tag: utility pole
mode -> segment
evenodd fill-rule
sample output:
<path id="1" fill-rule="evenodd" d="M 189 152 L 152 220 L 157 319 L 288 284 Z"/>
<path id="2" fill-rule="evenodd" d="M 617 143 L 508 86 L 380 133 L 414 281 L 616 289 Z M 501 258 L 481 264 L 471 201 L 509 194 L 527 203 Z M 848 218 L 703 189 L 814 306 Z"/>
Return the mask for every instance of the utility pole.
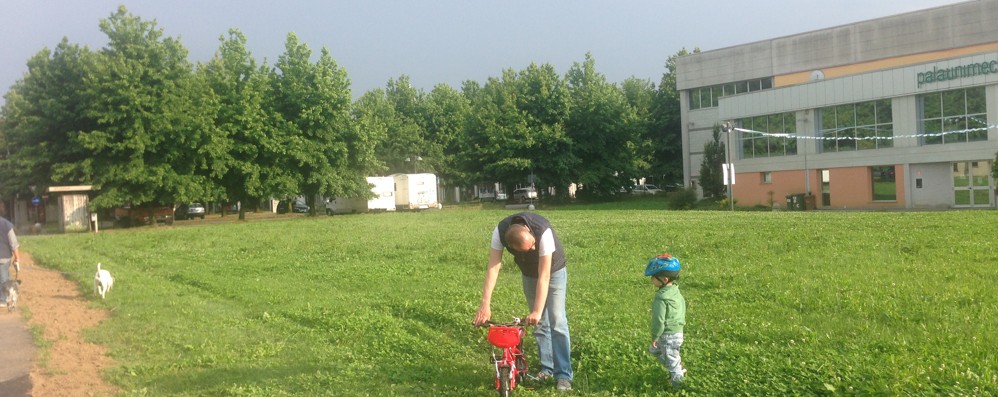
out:
<path id="1" fill-rule="evenodd" d="M 733 123 L 729 121 L 724 123 L 724 129 L 727 135 L 726 142 L 725 158 L 726 166 L 724 167 L 725 179 L 727 183 L 727 195 L 730 206 L 730 210 L 734 211 L 733 183 L 734 173 L 734 168 L 731 159 L 731 135 L 733 131 Z"/>

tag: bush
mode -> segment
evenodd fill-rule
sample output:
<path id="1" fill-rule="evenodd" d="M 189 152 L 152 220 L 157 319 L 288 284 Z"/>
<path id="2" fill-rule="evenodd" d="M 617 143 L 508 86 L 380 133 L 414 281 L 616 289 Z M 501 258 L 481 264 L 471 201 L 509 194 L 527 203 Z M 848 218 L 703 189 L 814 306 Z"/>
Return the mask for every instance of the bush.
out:
<path id="1" fill-rule="evenodd" d="M 693 209 L 697 203 L 697 194 L 695 190 L 690 188 L 687 188 L 671 193 L 667 196 L 669 203 L 669 208 L 675 210 L 682 210 Z"/>

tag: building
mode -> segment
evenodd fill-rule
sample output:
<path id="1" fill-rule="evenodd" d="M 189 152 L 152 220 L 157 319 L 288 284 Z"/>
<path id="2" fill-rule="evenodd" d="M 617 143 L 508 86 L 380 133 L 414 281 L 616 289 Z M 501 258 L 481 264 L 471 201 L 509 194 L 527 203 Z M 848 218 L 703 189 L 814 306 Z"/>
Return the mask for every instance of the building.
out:
<path id="1" fill-rule="evenodd" d="M 818 208 L 840 209 L 995 208 L 995 180 L 990 176 L 998 144 L 998 0 L 980 0 L 966 2 L 684 56 L 677 60 L 677 83 L 681 100 L 683 160 L 686 185 L 697 186 L 704 144 L 712 139 L 713 126 L 730 121 L 733 132 L 720 134 L 734 172 L 733 196 L 739 205 L 786 206 L 786 195 L 808 193 Z"/>

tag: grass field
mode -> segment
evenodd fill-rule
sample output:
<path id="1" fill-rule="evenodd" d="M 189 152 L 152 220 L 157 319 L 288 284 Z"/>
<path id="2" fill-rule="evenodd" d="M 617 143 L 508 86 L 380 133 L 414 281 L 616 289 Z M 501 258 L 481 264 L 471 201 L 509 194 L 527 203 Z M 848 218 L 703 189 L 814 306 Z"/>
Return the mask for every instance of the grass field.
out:
<path id="1" fill-rule="evenodd" d="M 576 377 L 574 395 L 609 396 L 670 395 L 666 373 L 646 351 L 652 286 L 642 273 L 648 258 L 665 250 L 681 258 L 684 268 L 680 285 L 688 303 L 683 361 L 690 370 L 685 395 L 998 395 L 998 243 L 998 212 L 682 212 L 651 210 L 633 202 L 628 209 L 618 205 L 566 207 L 539 211 L 553 222 L 569 257 L 568 303 Z M 480 299 L 489 236 L 496 222 L 511 211 L 467 207 L 422 213 L 371 214 L 137 229 L 87 234 L 22 238 L 24 246 L 42 265 L 64 271 L 88 293 L 97 261 L 118 278 L 106 301 L 93 303 L 111 310 L 112 318 L 88 334 L 93 341 L 107 346 L 120 366 L 106 376 L 133 396 L 354 396 L 479 396 L 494 393 L 485 332 L 469 325 Z M 527 313 L 514 264 L 506 265 L 493 299 L 494 319 L 503 320 Z M 514 393 L 525 396 L 556 395 L 551 386 Z"/>

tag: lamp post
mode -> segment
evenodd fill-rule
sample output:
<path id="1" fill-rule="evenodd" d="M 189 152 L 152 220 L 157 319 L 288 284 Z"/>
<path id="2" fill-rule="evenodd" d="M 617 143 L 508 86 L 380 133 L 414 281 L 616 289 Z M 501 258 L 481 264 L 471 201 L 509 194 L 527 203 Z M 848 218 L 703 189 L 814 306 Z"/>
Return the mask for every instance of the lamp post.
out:
<path id="1" fill-rule="evenodd" d="M 724 122 L 724 129 L 727 135 L 726 140 L 727 140 L 725 154 L 725 160 L 727 164 L 724 168 L 725 176 L 725 180 L 727 183 L 727 193 L 731 211 L 734 211 L 733 185 L 734 172 L 733 165 L 731 161 L 731 134 L 733 130 L 733 126 L 731 122 Z"/>
<path id="2" fill-rule="evenodd" d="M 416 156 L 411 156 L 406 158 L 405 160 L 406 162 L 410 162 L 410 160 L 413 164 L 413 174 L 417 173 L 417 161 L 419 161 L 424 160 L 420 157 L 422 156 L 414 155 Z"/>

